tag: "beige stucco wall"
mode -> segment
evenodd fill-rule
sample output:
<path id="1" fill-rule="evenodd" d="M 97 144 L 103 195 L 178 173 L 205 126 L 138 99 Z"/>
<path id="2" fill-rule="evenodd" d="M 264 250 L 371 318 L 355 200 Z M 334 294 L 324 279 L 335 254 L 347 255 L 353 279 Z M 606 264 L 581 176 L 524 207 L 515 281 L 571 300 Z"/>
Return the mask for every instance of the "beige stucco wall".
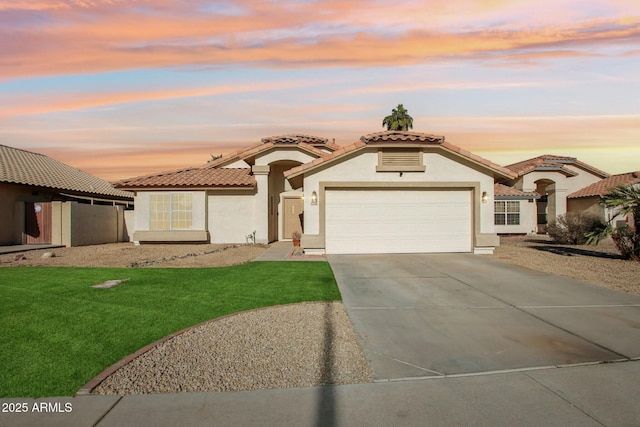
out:
<path id="1" fill-rule="evenodd" d="M 255 206 L 256 198 L 253 192 L 226 190 L 227 191 L 220 190 L 218 191 L 210 191 L 207 197 L 208 213 L 208 228 L 210 235 L 211 243 L 246 243 L 246 236 L 256 230 L 255 215 Z"/>
<path id="2" fill-rule="evenodd" d="M 593 197 L 595 198 L 567 199 L 568 212 L 584 212 L 596 215 L 602 219 L 602 220 L 606 220 L 605 215 L 605 211 L 604 207 L 599 204 L 599 197 Z"/>
<path id="3" fill-rule="evenodd" d="M 225 168 L 250 168 L 250 165 L 243 160 L 238 160 L 223 166 Z"/>
<path id="4" fill-rule="evenodd" d="M 255 164 L 258 165 L 268 165 L 275 162 L 284 160 L 289 161 L 293 161 L 301 163 L 307 163 L 318 157 L 302 151 L 301 149 L 295 146 L 290 147 L 280 147 L 271 151 L 268 151 L 256 157 Z"/>
<path id="5" fill-rule="evenodd" d="M 518 201 L 520 205 L 520 225 L 494 225 L 496 234 L 535 234 L 537 229 L 537 216 L 535 199 L 530 199 L 528 200 L 512 200 L 514 201 Z M 530 203 L 529 200 L 533 200 Z"/>
<path id="6" fill-rule="evenodd" d="M 611 221 L 612 226 L 633 225 L 634 222 L 632 214 L 628 216 L 624 215 L 616 215 L 619 209 L 605 208 L 599 204 L 600 198 L 598 197 L 589 197 L 591 198 L 568 199 L 569 211 L 572 212 L 587 212 L 596 215 L 604 221 Z"/>
<path id="7" fill-rule="evenodd" d="M 568 177 L 561 173 L 556 171 L 534 171 L 523 176 L 516 182 L 515 187 L 525 192 L 529 192 L 536 191 L 536 181 L 547 180 L 555 182 L 555 193 L 549 197 L 549 203 L 554 203 L 554 206 L 549 208 L 549 212 L 555 212 L 555 216 L 566 214 L 568 209 L 567 196 L 572 193 L 601 180 L 602 178 L 584 170 L 571 165 L 565 165 L 565 168 L 578 174 L 577 175 Z M 551 220 L 554 218 L 547 218 Z"/>
<path id="8" fill-rule="evenodd" d="M 56 245 L 73 246 L 83 246 L 128 241 L 125 225 L 123 206 L 93 205 L 75 202 L 58 202 L 52 202 L 52 244 Z"/>
<path id="9" fill-rule="evenodd" d="M 414 182 L 444 183 L 461 182 L 474 182 L 478 184 L 480 193 L 487 192 L 490 203 L 480 203 L 480 233 L 494 233 L 493 214 L 493 203 L 494 177 L 476 169 L 460 163 L 452 158 L 436 152 L 424 152 L 423 161 L 426 168 L 425 172 L 403 172 L 402 176 L 397 172 L 375 172 L 378 161 L 377 150 L 372 150 L 334 164 L 327 168 L 305 177 L 304 181 L 305 217 L 305 234 L 318 234 L 320 230 L 319 205 L 311 205 L 311 194 L 314 190 L 319 194 L 320 182 L 358 182 L 362 181 L 397 184 L 404 184 Z"/>
<path id="10" fill-rule="evenodd" d="M 124 221 L 123 208 L 120 206 L 111 206 L 82 204 L 75 202 L 67 202 L 71 207 L 71 246 L 81 246 L 117 242 L 123 240 L 123 229 Z"/>
<path id="11" fill-rule="evenodd" d="M 135 229 L 135 210 L 125 210 L 124 213 L 123 241 L 128 242 L 133 241 L 133 233 Z"/>

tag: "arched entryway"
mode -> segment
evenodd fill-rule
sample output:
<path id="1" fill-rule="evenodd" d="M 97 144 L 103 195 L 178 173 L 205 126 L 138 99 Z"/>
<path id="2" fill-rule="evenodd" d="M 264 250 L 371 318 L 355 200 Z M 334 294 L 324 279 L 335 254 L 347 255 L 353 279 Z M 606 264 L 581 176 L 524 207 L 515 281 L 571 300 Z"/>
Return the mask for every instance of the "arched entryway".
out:
<path id="1" fill-rule="evenodd" d="M 546 233 L 547 226 L 550 221 L 555 219 L 556 215 L 556 184 L 553 180 L 547 179 L 543 179 L 535 181 L 536 187 L 536 191 L 541 197 L 536 201 L 537 207 L 537 233 Z"/>
<path id="2" fill-rule="evenodd" d="M 300 162 L 285 160 L 281 160 L 269 164 L 270 168 L 269 176 L 268 215 L 268 236 L 269 242 L 277 241 L 279 237 L 279 229 L 281 221 L 278 215 L 280 200 L 281 202 L 280 194 L 284 192 L 293 190 L 284 176 L 285 171 L 301 164 Z"/>

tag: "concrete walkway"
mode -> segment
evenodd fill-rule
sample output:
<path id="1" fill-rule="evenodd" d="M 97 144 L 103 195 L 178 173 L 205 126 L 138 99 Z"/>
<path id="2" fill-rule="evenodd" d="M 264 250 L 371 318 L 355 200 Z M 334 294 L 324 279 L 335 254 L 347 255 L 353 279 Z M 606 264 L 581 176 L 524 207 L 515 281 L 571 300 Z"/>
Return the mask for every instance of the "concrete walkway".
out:
<path id="1" fill-rule="evenodd" d="M 337 386 L 221 393 L 193 393 L 126 396 L 85 396 L 73 398 L 23 399 L 0 399 L 3 408 L 15 413 L 0 412 L 0 425 L 14 427 L 20 426 L 111 427 L 146 426 L 443 426 L 620 426 L 640 426 L 640 405 L 636 404 L 640 391 L 640 360 L 611 364 L 482 375 Z M 26 413 L 16 413 L 11 403 L 26 407 Z"/>
<path id="2" fill-rule="evenodd" d="M 271 243 L 269 248 L 254 260 L 257 261 L 326 261 L 326 256 L 309 256 L 305 255 L 295 256 L 291 256 L 293 248 L 291 241 L 282 241 L 280 242 L 275 242 Z"/>
<path id="3" fill-rule="evenodd" d="M 45 249 L 64 247 L 65 246 L 45 244 L 47 245 L 18 245 L 4 246 L 0 246 L 0 255 L 21 252 L 34 250 Z"/>

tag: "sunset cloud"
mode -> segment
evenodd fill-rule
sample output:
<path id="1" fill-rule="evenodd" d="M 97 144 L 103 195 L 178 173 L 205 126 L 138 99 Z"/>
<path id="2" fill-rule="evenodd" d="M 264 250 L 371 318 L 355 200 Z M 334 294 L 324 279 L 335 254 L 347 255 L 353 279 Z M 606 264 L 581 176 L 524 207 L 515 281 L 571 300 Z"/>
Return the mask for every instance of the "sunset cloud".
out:
<path id="1" fill-rule="evenodd" d="M 602 54 L 611 46 L 628 46 L 629 51 L 640 43 L 640 20 L 632 17 L 588 19 L 582 21 L 518 26 L 501 24 L 479 29 L 463 20 L 457 25 L 438 24 L 438 15 L 432 18 L 431 10 L 442 11 L 443 22 L 448 22 L 452 11 L 442 2 L 428 2 L 427 5 L 354 2 L 323 2 L 295 3 L 289 8 L 266 8 L 262 2 L 241 2 L 234 16 L 214 9 L 184 8 L 189 2 L 135 2 L 127 7 L 116 1 L 78 1 L 54 2 L 45 24 L 35 27 L 3 18 L 2 6 L 8 14 L 7 3 L 0 3 L 0 36 L 3 40 L 0 62 L 0 77 L 5 79 L 28 76 L 99 72 L 160 67 L 207 66 L 312 67 L 415 64 L 441 59 L 464 60 L 480 54 L 486 61 L 495 56 L 514 55 L 515 59 L 540 59 Z M 471 11 L 479 14 L 497 9 L 501 2 L 470 2 Z M 41 2 L 27 2 L 25 7 L 30 10 L 38 8 Z"/>
<path id="2" fill-rule="evenodd" d="M 223 85 L 211 87 L 202 87 L 190 89 L 154 90 L 134 90 L 119 92 L 68 93 L 62 94 L 56 94 L 48 96 L 44 95 L 36 99 L 30 96 L 15 96 L 8 99 L 6 103 L 0 106 L 0 118 L 14 116 L 76 110 L 118 104 L 166 100 L 181 98 L 188 98 L 252 92 L 275 91 L 314 85 L 312 81 L 304 81 L 294 82 L 287 82 L 242 84 L 234 85 Z"/>
<path id="3" fill-rule="evenodd" d="M 593 156 L 595 166 L 614 173 L 639 168 L 640 94 L 640 3 L 636 0 L 445 0 L 399 1 L 355 0 L 284 1 L 242 0 L 216 2 L 197 0 L 0 0 L 0 143 L 39 151 L 105 178 L 114 179 L 201 164 L 211 155 L 236 150 L 271 135 L 300 131 L 336 139 L 337 144 L 349 144 L 364 134 L 381 130 L 381 120 L 397 103 L 404 103 L 414 118 L 415 130 L 446 135 L 449 141 L 500 163 L 521 160 L 509 156 L 550 153 Z M 625 153 L 616 164 L 605 151 Z"/>

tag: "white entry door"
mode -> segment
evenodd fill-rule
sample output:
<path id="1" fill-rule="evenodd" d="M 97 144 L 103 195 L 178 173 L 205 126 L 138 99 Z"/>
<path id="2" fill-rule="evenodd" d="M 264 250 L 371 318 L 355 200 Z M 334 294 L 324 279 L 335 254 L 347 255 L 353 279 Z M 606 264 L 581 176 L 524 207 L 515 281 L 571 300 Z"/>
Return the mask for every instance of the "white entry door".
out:
<path id="1" fill-rule="evenodd" d="M 326 254 L 400 253 L 470 252 L 472 248 L 472 218 L 471 191 L 467 189 L 454 190 L 416 189 L 347 190 L 331 189 L 326 191 L 325 222 Z"/>

